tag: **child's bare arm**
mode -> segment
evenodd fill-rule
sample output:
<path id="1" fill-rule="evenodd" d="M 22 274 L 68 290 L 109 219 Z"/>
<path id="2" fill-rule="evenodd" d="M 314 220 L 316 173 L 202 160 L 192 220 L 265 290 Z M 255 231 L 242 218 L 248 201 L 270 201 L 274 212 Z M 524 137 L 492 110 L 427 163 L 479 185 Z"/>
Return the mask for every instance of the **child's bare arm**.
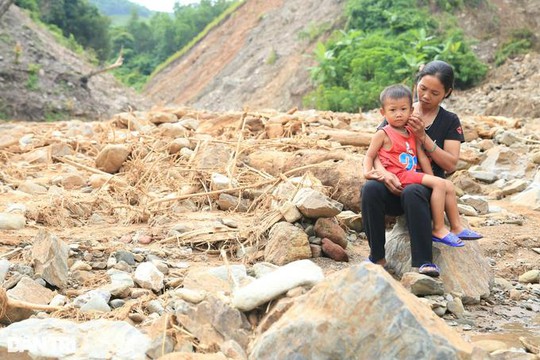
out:
<path id="1" fill-rule="evenodd" d="M 423 172 L 427 174 L 434 175 L 431 164 L 429 159 L 423 150 L 421 142 L 418 139 L 416 143 L 417 147 L 417 155 L 418 163 L 420 166 Z"/>
<path id="2" fill-rule="evenodd" d="M 383 145 L 386 134 L 382 131 L 377 131 L 372 138 L 370 144 L 366 153 L 364 157 L 363 166 L 363 173 L 365 178 L 367 179 L 382 180 L 382 175 L 378 171 L 374 169 L 374 163 L 379 151 Z"/>

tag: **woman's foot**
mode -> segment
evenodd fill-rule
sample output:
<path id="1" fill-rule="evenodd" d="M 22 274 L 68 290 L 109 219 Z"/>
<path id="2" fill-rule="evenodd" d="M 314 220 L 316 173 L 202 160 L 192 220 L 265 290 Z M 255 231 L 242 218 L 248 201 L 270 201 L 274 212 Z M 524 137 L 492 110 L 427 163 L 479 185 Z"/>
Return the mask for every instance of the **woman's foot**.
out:
<path id="1" fill-rule="evenodd" d="M 435 264 L 431 263 L 426 263 L 422 265 L 421 265 L 418 272 L 421 274 L 426 275 L 432 277 L 437 277 L 440 275 L 440 271 L 439 267 Z"/>

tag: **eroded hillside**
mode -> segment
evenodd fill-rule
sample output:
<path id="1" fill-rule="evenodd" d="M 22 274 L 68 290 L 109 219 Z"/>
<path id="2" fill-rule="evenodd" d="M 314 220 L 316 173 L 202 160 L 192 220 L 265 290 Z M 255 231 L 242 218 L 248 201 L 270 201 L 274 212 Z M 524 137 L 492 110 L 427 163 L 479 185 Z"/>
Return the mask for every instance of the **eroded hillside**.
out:
<path id="1" fill-rule="evenodd" d="M 81 56 L 58 44 L 54 37 L 41 26 L 36 24 L 18 6 L 12 5 L 0 20 L 0 119 L 11 119 L 45 121 L 64 120 L 72 118 L 93 119 L 104 119 L 120 111 L 145 106 L 142 98 L 123 86 L 111 74 L 102 74 L 91 77 L 86 86 L 80 81 L 82 77 L 94 71 L 96 67 L 83 60 Z"/>
<path id="2" fill-rule="evenodd" d="M 324 29 L 331 29 L 342 20 L 343 9 L 345 2 L 340 0 L 307 1 L 297 0 L 248 0 L 227 20 L 212 31 L 186 55 L 174 62 L 151 80 L 144 93 L 157 101 L 167 104 L 189 104 L 195 107 L 216 110 L 242 109 L 243 107 L 285 109 L 301 105 L 302 98 L 311 88 L 308 67 L 314 64 L 310 56 L 316 41 L 325 34 Z"/>

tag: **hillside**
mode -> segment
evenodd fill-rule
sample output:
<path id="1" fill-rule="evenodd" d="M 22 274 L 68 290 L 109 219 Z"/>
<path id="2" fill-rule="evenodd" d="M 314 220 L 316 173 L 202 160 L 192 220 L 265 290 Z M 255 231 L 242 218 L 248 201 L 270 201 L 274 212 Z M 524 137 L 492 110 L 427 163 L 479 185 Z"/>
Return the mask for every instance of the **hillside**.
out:
<path id="1" fill-rule="evenodd" d="M 109 16 L 127 16 L 131 15 L 132 11 L 136 10 L 138 15 L 141 17 L 148 17 L 152 15 L 152 11 L 141 5 L 133 3 L 128 0 L 89 0 L 90 3 L 94 5 L 100 10 L 102 14 Z"/>
<path id="2" fill-rule="evenodd" d="M 96 70 L 96 67 L 87 62 L 79 55 L 59 44 L 47 30 L 33 22 L 28 15 L 13 4 L 0 20 L 0 119 L 11 119 L 49 121 L 74 118 L 91 119 L 104 119 L 120 111 L 137 108 L 146 104 L 141 97 L 122 85 L 111 75 L 106 73 L 91 77 L 86 86 L 80 81 L 82 77 Z"/>
<path id="3" fill-rule="evenodd" d="M 340 23 L 345 1 L 305 1 L 293 0 L 285 2 L 277 0 L 271 1 L 248 0 L 233 16 L 212 31 L 190 51 L 157 74 L 147 85 L 144 94 L 163 104 L 180 104 L 212 110 L 241 109 L 246 106 L 250 108 L 270 108 L 285 110 L 295 107 L 302 108 L 302 97 L 312 89 L 308 68 L 313 65 L 311 54 L 315 43 L 328 35 L 322 30 L 337 27 Z M 474 50 L 483 61 L 492 63 L 498 46 L 508 40 L 515 29 L 527 28 L 540 35 L 540 11 L 536 0 L 517 0 L 510 6 L 506 0 L 489 0 L 489 3 L 475 9 L 467 8 L 456 15 L 460 26 L 475 43 Z M 504 113 L 520 115 L 520 107 L 508 104 Z M 485 83 L 491 82 L 493 74 L 508 72 L 493 68 Z M 485 105 L 484 110 L 489 111 Z"/>
<path id="4" fill-rule="evenodd" d="M 342 20 L 344 2 L 333 0 L 314 1 L 290 0 L 248 0 L 227 20 L 208 34 L 205 38 L 183 57 L 173 62 L 150 81 L 143 93 L 156 101 L 168 104 L 187 104 L 200 108 L 216 110 L 240 109 L 246 106 L 252 108 L 264 108 L 287 109 L 301 104 L 302 98 L 311 88 L 308 69 L 313 63 L 309 57 L 317 40 L 328 34 L 320 29 L 330 29 L 337 26 Z"/>

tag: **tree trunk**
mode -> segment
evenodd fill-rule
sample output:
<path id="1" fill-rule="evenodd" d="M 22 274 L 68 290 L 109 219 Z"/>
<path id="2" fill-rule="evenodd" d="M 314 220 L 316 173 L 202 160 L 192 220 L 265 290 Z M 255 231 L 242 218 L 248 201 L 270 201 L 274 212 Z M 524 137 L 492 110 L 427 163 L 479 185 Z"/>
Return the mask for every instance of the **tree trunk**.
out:
<path id="1" fill-rule="evenodd" d="M 11 4 L 12 4 L 14 0 L 0 0 L 0 19 L 8 9 Z"/>

